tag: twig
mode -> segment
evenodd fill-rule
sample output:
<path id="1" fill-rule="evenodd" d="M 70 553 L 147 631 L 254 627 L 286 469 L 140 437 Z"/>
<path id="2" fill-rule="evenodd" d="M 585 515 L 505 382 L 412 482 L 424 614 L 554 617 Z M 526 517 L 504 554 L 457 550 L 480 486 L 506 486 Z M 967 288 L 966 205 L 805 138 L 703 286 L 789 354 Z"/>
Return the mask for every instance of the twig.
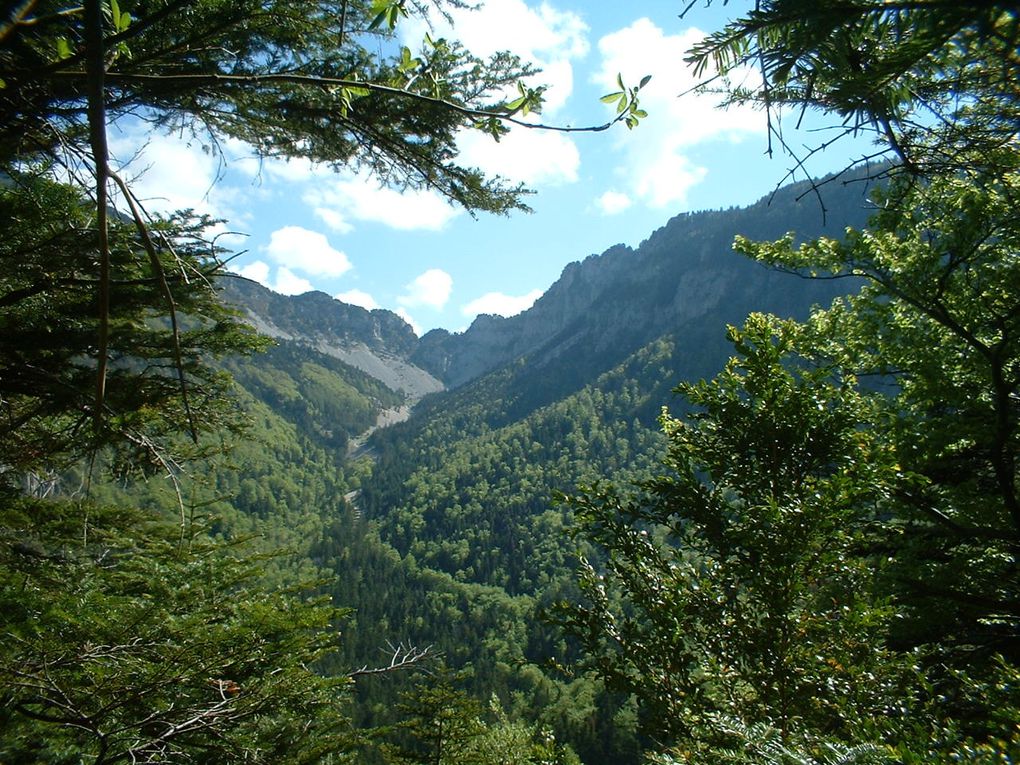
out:
<path id="1" fill-rule="evenodd" d="M 370 668 L 367 664 L 360 669 L 348 673 L 348 677 L 352 679 L 363 676 L 376 675 L 407 669 L 416 665 L 429 658 L 432 649 L 431 645 L 421 649 L 414 646 L 405 646 L 402 642 L 395 646 L 388 642 L 388 647 L 391 653 L 388 665 Z"/>
<path id="2" fill-rule="evenodd" d="M 611 120 L 602 124 L 577 127 L 528 122 L 514 117 L 508 112 L 474 108 L 443 99 L 390 86 L 359 80 L 283 73 L 242 75 L 216 74 L 189 74 L 167 75 L 118 73 L 108 73 L 107 80 L 112 84 L 147 83 L 196 87 L 222 85 L 247 85 L 258 86 L 274 83 L 292 84 L 326 88 L 338 87 L 366 90 L 377 93 L 405 98 L 443 108 L 473 119 L 496 118 L 504 122 L 529 129 L 566 133 L 587 132 L 604 132 L 625 119 L 629 113 L 626 109 Z M 80 80 L 83 73 L 74 71 L 53 72 L 50 78 L 57 80 Z"/>

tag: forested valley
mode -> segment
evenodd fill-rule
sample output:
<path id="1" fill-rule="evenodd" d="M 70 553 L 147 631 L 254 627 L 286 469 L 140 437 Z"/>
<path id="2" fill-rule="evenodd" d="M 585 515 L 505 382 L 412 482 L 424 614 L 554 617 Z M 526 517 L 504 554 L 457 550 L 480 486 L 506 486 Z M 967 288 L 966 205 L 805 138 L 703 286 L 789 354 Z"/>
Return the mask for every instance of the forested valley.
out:
<path id="1" fill-rule="evenodd" d="M 404 183 L 429 185 L 470 210 L 507 212 L 521 206 L 521 191 L 456 164 L 453 133 L 464 126 L 497 135 L 542 97 L 519 83 L 527 68 L 506 56 L 487 63 L 432 40 L 429 60 L 387 59 L 371 43 L 429 4 L 338 1 L 297 11 L 284 4 L 91 0 L 75 11 L 50 3 L 13 4 L 0 35 L 0 221 L 0 412 L 0 763 L 226 762 L 505 763 L 1009 763 L 1020 757 L 1020 499 L 1017 492 L 1020 402 L 1020 233 L 1017 222 L 1020 18 L 1007 3 L 764 2 L 690 51 L 693 67 L 758 67 L 762 89 L 733 89 L 732 101 L 822 110 L 847 130 L 875 130 L 877 154 L 837 175 L 788 185 L 749 207 L 677 215 L 634 249 L 619 244 L 570 265 L 530 310 L 508 319 L 482 315 L 466 332 L 416 335 L 396 314 L 346 305 L 318 292 L 286 298 L 227 272 L 209 220 L 188 212 L 149 217 L 104 158 L 104 126 L 143 108 L 170 126 L 184 122 L 279 153 L 335 164 L 366 163 Z M 620 85 L 618 122 L 641 130 L 640 89 Z M 411 69 L 445 73 L 430 85 Z"/>

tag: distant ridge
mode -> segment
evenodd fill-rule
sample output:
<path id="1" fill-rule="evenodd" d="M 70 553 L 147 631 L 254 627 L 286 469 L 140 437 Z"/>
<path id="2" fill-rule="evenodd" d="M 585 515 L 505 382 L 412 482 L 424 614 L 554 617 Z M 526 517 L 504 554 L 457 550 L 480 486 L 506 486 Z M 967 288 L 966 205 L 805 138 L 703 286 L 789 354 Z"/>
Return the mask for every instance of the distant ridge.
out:
<path id="1" fill-rule="evenodd" d="M 525 312 L 509 318 L 481 314 L 465 332 L 454 334 L 438 328 L 417 339 L 410 325 L 392 311 L 348 305 L 318 291 L 287 298 L 239 276 L 225 280 L 225 298 L 241 307 L 260 331 L 272 337 L 300 343 L 352 365 L 413 400 L 444 389 L 461 387 L 519 360 L 526 361 L 515 379 L 526 388 L 524 377 L 540 374 L 548 394 L 533 398 L 537 404 L 568 392 L 617 364 L 646 343 L 666 334 L 679 333 L 682 342 L 705 356 L 704 349 L 724 347 L 723 328 L 726 323 L 740 323 L 752 309 L 802 318 L 813 303 L 827 303 L 848 285 L 809 281 L 773 271 L 733 253 L 730 245 L 738 233 L 757 239 L 774 239 L 793 229 L 803 238 L 841 234 L 847 226 L 863 226 L 871 211 L 866 195 L 869 186 L 862 175 L 849 175 L 821 186 L 827 211 L 825 217 L 808 181 L 787 186 L 746 208 L 678 214 L 634 249 L 621 244 L 566 266 L 558 280 Z M 707 367 L 692 372 L 711 374 Z"/>

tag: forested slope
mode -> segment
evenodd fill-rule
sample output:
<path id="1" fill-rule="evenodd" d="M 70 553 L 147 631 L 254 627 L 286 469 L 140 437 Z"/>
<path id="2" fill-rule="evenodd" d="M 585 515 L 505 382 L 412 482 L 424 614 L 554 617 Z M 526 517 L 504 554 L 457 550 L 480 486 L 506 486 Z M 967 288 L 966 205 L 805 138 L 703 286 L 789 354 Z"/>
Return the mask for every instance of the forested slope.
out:
<path id="1" fill-rule="evenodd" d="M 414 401 L 400 380 L 423 379 L 437 333 L 411 345 L 404 322 L 382 311 L 368 312 L 316 295 L 285 299 L 251 283 L 228 281 L 228 296 L 256 325 L 273 333 L 276 344 L 260 356 L 224 362 L 243 392 L 240 401 L 252 423 L 251 437 L 231 444 L 228 454 L 189 485 L 188 505 L 213 520 L 213 532 L 229 538 L 253 534 L 262 549 L 290 548 L 292 568 L 329 579 L 322 586 L 338 606 L 349 608 L 339 653 L 323 667 L 336 672 L 385 663 L 389 646 L 426 647 L 453 669 L 467 671 L 461 687 L 483 701 L 494 692 L 513 717 L 546 725 L 590 762 L 623 762 L 636 757 L 635 717 L 623 698 L 608 694 L 594 678 L 563 676 L 548 662 L 569 662 L 576 649 L 541 617 L 557 600 L 574 594 L 578 548 L 570 509 L 556 502 L 556 493 L 607 480 L 623 485 L 653 475 L 665 451 L 657 419 L 678 381 L 712 375 L 726 359 L 725 326 L 760 308 L 803 317 L 813 303 L 826 302 L 845 283 L 822 285 L 767 270 L 736 255 L 729 248 L 734 235 L 841 229 L 866 215 L 862 182 L 828 184 L 826 218 L 805 185 L 784 190 L 748 209 L 680 215 L 633 251 L 619 246 L 570 267 L 533 309 L 514 319 L 482 318 L 464 335 L 445 338 L 448 391 L 425 397 L 409 421 L 379 431 L 370 440 L 372 459 L 346 460 L 347 443 L 376 424 L 379 413 Z M 414 689 L 410 674 L 359 678 L 355 719 L 362 725 L 392 724 L 399 695 Z M 175 512 L 172 488 L 160 480 L 129 485 L 133 501 Z M 269 578 L 285 577 L 278 562 Z"/>

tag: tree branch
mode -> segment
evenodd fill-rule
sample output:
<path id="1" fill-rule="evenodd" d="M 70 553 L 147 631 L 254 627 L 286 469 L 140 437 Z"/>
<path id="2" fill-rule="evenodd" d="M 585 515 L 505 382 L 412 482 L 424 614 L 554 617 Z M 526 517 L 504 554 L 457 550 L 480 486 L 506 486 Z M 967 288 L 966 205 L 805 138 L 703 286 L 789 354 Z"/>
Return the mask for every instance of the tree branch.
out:
<path id="1" fill-rule="evenodd" d="M 414 646 L 405 646 L 400 642 L 396 646 L 388 642 L 388 647 L 391 652 L 388 665 L 370 668 L 367 664 L 360 669 L 349 672 L 347 676 L 352 679 L 363 676 L 384 674 L 413 667 L 430 658 L 431 645 L 421 649 Z"/>
<path id="2" fill-rule="evenodd" d="M 108 225 L 108 190 L 109 154 L 107 142 L 104 85 L 105 63 L 105 49 L 103 35 L 103 17 L 101 0 L 85 0 L 86 38 L 86 66 L 89 136 L 94 163 L 96 194 L 96 221 L 99 239 L 100 279 L 98 290 L 99 331 L 94 412 L 94 427 L 98 432 L 102 420 L 109 352 L 110 266 L 110 251 Z"/>
<path id="3" fill-rule="evenodd" d="M 362 89 L 377 93 L 404 98 L 449 110 L 468 118 L 477 119 L 497 118 L 503 122 L 530 129 L 567 133 L 586 132 L 601 132 L 626 119 L 627 109 L 609 121 L 601 124 L 577 127 L 528 122 L 512 116 L 512 112 L 474 108 L 443 99 L 391 86 L 359 80 L 284 73 L 242 75 L 214 74 L 183 74 L 173 75 L 139 74 L 111 72 L 106 74 L 106 81 L 111 85 L 134 84 L 177 85 L 192 88 L 221 85 L 235 85 L 261 87 L 268 84 L 279 83 L 325 88 L 341 88 Z M 64 71 L 51 74 L 50 79 L 78 81 L 85 73 L 76 71 Z"/>

